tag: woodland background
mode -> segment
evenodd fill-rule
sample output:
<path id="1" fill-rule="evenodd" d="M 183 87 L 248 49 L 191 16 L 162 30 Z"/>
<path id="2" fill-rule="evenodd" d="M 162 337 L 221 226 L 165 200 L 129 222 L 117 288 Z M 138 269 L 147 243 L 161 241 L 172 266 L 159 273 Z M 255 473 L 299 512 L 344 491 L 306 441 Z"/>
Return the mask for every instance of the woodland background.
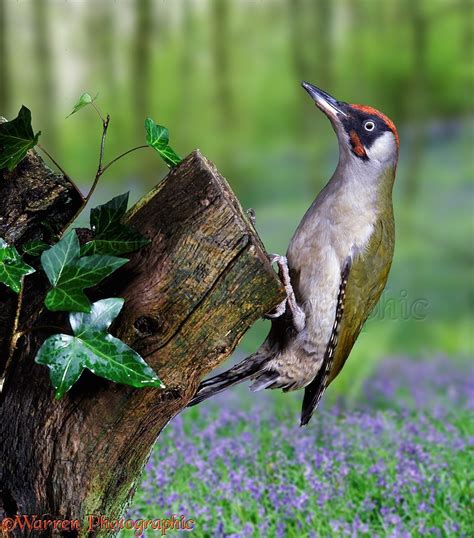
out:
<path id="1" fill-rule="evenodd" d="M 169 128 L 172 146 L 182 157 L 197 147 L 217 165 L 245 206 L 254 208 L 259 232 L 269 252 L 283 253 L 302 215 L 334 170 L 337 160 L 337 140 L 326 118 L 317 110 L 299 84 L 306 79 L 343 101 L 374 105 L 392 118 L 398 127 L 401 141 L 399 169 L 394 191 L 397 238 L 395 257 L 387 289 L 356 345 L 346 367 L 327 394 L 327 403 L 343 400 L 348 404 L 361 398 L 362 387 L 383 358 L 402 355 L 414 361 L 425 361 L 443 354 L 454 365 L 466 365 L 474 350 L 472 333 L 474 238 L 473 200 L 474 188 L 474 3 L 469 0 L 244 0 L 30 1 L 0 0 L 0 114 L 12 119 L 23 103 L 32 110 L 34 130 L 43 130 L 42 142 L 85 191 L 90 184 L 96 166 L 101 127 L 91 108 L 65 120 L 81 92 L 99 93 L 98 105 L 112 116 L 106 151 L 109 158 L 144 141 L 143 119 L 149 116 Z M 93 205 L 130 189 L 133 202 L 165 176 L 167 167 L 150 151 L 142 150 L 119 162 L 101 181 Z M 248 333 L 236 354 L 252 352 L 265 335 L 269 323 L 261 321 Z M 289 408 L 296 422 L 300 395 L 271 394 L 270 401 Z"/>

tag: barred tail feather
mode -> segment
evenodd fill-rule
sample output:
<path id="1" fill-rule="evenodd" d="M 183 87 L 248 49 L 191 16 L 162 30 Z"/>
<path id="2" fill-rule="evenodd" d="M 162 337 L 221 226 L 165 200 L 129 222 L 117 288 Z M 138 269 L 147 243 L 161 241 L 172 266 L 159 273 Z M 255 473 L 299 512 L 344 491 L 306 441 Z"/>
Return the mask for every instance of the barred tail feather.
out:
<path id="1" fill-rule="evenodd" d="M 248 379 L 259 371 L 268 357 L 257 353 L 246 358 L 232 368 L 201 383 L 195 396 L 187 405 L 189 407 L 196 405 L 205 400 L 225 390 L 230 387 Z"/>
<path id="2" fill-rule="evenodd" d="M 250 387 L 251 391 L 255 392 L 272 387 L 279 375 L 276 371 L 272 370 L 268 370 L 263 372 L 262 372 Z"/>

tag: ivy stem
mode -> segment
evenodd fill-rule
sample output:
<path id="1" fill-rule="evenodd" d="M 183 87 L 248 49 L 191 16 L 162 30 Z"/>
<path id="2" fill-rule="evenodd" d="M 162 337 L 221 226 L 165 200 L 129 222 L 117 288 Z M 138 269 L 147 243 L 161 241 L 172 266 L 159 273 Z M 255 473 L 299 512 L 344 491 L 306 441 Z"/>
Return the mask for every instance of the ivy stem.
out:
<path id="1" fill-rule="evenodd" d="M 18 340 L 21 336 L 22 333 L 18 331 L 19 324 L 21 312 L 23 301 L 24 277 L 22 277 L 21 280 L 20 290 L 18 294 L 18 298 L 17 303 L 11 334 L 8 357 L 3 370 L 2 375 L 0 379 L 0 393 L 2 392 L 5 381 L 6 376 L 10 367 L 17 344 Z"/>
<path id="2" fill-rule="evenodd" d="M 95 103 L 93 99 L 91 103 L 91 104 L 96 111 L 100 118 L 103 124 L 107 121 L 108 121 L 108 117 L 107 115 L 107 120 L 105 119 L 97 105 Z"/>
<path id="3" fill-rule="evenodd" d="M 130 153 L 140 149 L 147 148 L 149 145 L 141 145 L 130 149 L 122 153 L 106 164 L 103 164 L 104 158 L 106 137 L 110 121 L 110 116 L 108 113 L 105 118 L 98 107 L 92 101 L 92 105 L 101 119 L 103 127 L 99 155 L 99 160 L 97 169 L 93 183 L 87 195 L 84 197 L 76 185 L 55 160 L 42 146 L 38 145 L 38 146 L 51 160 L 75 188 L 82 198 L 82 202 L 78 210 L 71 220 L 69 224 L 73 222 L 83 210 L 86 206 L 94 193 L 100 178 L 109 167 Z M 68 225 L 65 229 L 66 229 L 70 226 Z"/>
<path id="4" fill-rule="evenodd" d="M 81 198 L 83 198 L 83 196 L 80 190 L 76 184 L 72 179 L 62 167 L 54 158 L 42 145 L 38 143 L 37 146 L 51 161 L 58 169 L 68 181 L 72 184 L 76 191 L 80 194 Z"/>
<path id="5" fill-rule="evenodd" d="M 103 130 L 101 140 L 100 150 L 99 155 L 99 161 L 97 170 L 94 181 L 88 193 L 84 199 L 81 210 L 86 206 L 91 197 L 94 192 L 100 178 L 104 171 L 103 166 L 103 161 L 105 146 L 105 142 L 108 128 L 110 121 L 110 117 L 109 113 L 104 120 L 97 107 L 95 107 L 102 119 L 103 123 Z"/>
<path id="6" fill-rule="evenodd" d="M 117 156 L 117 157 L 113 159 L 103 167 L 102 172 L 103 173 L 113 164 L 128 154 L 137 150 L 150 147 L 147 145 L 141 145 L 130 149 Z"/>

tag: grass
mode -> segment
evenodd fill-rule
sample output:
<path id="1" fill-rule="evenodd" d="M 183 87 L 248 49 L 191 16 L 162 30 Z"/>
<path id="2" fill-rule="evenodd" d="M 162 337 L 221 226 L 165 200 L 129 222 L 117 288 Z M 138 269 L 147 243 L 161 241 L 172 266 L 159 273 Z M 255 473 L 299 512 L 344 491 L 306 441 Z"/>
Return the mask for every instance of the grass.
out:
<path id="1" fill-rule="evenodd" d="M 190 409 L 175 419 L 163 434 L 145 469 L 141 486 L 129 513 L 130 518 L 153 519 L 181 513 L 197 521 L 191 536 L 204 537 L 335 537 L 344 536 L 365 537 L 474 536 L 473 515 L 468 508 L 473 495 L 472 485 L 474 480 L 472 442 L 474 436 L 472 374 L 467 365 L 440 357 L 427 361 L 415 361 L 403 358 L 385 360 L 363 387 L 362 397 L 352 403 L 343 399 L 319 411 L 307 428 L 298 428 L 295 398 L 258 395 L 246 406 L 242 406 L 241 391 L 221 395 L 208 405 Z"/>

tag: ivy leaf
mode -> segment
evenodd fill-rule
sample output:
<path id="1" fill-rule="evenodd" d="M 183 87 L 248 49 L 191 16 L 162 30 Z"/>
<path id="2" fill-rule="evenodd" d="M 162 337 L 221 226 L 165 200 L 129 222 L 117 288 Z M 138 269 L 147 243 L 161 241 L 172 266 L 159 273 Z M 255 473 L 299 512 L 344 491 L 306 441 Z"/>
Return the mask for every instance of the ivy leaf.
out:
<path id="1" fill-rule="evenodd" d="M 166 127 L 157 124 L 150 118 L 145 119 L 146 141 L 147 145 L 156 150 L 170 168 L 177 165 L 181 162 L 181 159 L 169 145 L 169 133 Z"/>
<path id="2" fill-rule="evenodd" d="M 74 229 L 67 234 L 56 244 L 41 255 L 41 262 L 48 279 L 53 287 L 46 296 L 45 304 L 48 309 L 54 311 L 65 311 L 90 312 L 91 304 L 83 290 L 97 284 L 104 278 L 126 263 L 127 259 L 104 255 L 96 255 L 80 257 L 80 244 Z"/>
<path id="3" fill-rule="evenodd" d="M 159 151 L 160 154 L 163 159 L 167 165 L 171 168 L 179 164 L 182 160 L 175 152 L 170 146 L 166 146 L 164 149 Z"/>
<path id="4" fill-rule="evenodd" d="M 81 343 L 73 336 L 62 334 L 57 334 L 50 337 L 43 343 L 36 356 L 35 361 L 39 364 L 44 364 L 50 368 L 50 376 L 51 382 L 55 390 L 55 398 L 60 399 L 80 377 L 84 369 L 84 365 L 87 355 Z"/>
<path id="5" fill-rule="evenodd" d="M 48 309 L 54 311 L 65 311 L 90 312 L 90 302 L 83 290 L 94 286 L 129 261 L 127 259 L 104 255 L 92 255 L 80 258 L 75 265 L 66 267 L 61 277 L 58 282 L 48 293 L 45 299 L 45 304 Z"/>
<path id="6" fill-rule="evenodd" d="M 57 334 L 48 338 L 38 351 L 35 361 L 40 364 L 47 365 L 50 369 L 50 378 L 55 390 L 56 399 L 61 398 L 79 378 L 85 368 L 99 376 L 115 382 L 138 387 L 152 386 L 165 388 L 155 373 L 137 353 L 120 340 L 107 333 L 108 329 L 121 310 L 124 300 L 119 298 L 110 298 L 95 302 L 92 306 L 90 314 L 71 313 L 69 319 L 74 335 Z"/>
<path id="7" fill-rule="evenodd" d="M 13 120 L 8 122 L 0 123 L 0 169 L 7 168 L 11 171 L 21 162 L 26 155 L 27 151 L 31 149 L 38 143 L 38 139 L 41 133 L 34 134 L 31 124 L 31 111 L 23 105 L 20 110 L 18 116 Z"/>
<path id="8" fill-rule="evenodd" d="M 31 256 L 39 256 L 42 252 L 51 246 L 41 240 L 35 239 L 37 240 L 31 240 L 26 242 L 22 247 L 23 252 Z"/>
<path id="9" fill-rule="evenodd" d="M 147 135 L 147 139 L 146 141 L 148 145 L 155 149 L 164 149 L 169 143 L 169 132 L 167 128 L 163 126 L 157 124 L 150 118 L 145 119 L 145 127 Z"/>
<path id="10" fill-rule="evenodd" d="M 93 240 L 83 245 L 81 252 L 85 255 L 98 254 L 107 255 L 120 255 L 132 252 L 137 250 L 149 243 L 149 240 L 145 239 L 137 233 L 136 239 L 127 239 L 124 237 L 118 237 L 117 240 Z"/>
<path id="11" fill-rule="evenodd" d="M 35 269 L 25 263 L 15 247 L 9 245 L 0 237 L 0 282 L 4 283 L 17 294 L 21 291 L 22 278 L 26 275 L 33 273 Z"/>
<path id="12" fill-rule="evenodd" d="M 80 258 L 80 245 L 75 231 L 71 229 L 60 241 L 44 252 L 41 257 L 41 263 L 50 283 L 54 286 L 58 283 L 64 270 L 67 266 L 75 263 Z"/>
<path id="13" fill-rule="evenodd" d="M 73 110 L 66 118 L 67 118 L 74 114 L 80 110 L 88 105 L 93 103 L 96 99 L 98 95 L 98 93 L 93 99 L 89 93 L 86 92 L 81 95 L 79 99 L 75 104 Z"/>
<path id="14" fill-rule="evenodd" d="M 104 237 L 111 234 L 124 216 L 127 209 L 129 194 L 128 192 L 117 196 L 104 204 L 91 209 L 90 216 L 90 225 L 96 236 L 97 237 Z"/>
<path id="15" fill-rule="evenodd" d="M 137 250 L 150 242 L 150 241 L 137 232 L 125 225 L 121 221 L 127 208 L 129 193 L 125 193 L 114 198 L 108 202 L 95 208 L 91 209 L 90 218 L 90 225 L 95 235 L 94 239 L 81 247 L 81 252 L 84 255 L 95 254 L 101 254 L 118 255 L 128 253 Z"/>

